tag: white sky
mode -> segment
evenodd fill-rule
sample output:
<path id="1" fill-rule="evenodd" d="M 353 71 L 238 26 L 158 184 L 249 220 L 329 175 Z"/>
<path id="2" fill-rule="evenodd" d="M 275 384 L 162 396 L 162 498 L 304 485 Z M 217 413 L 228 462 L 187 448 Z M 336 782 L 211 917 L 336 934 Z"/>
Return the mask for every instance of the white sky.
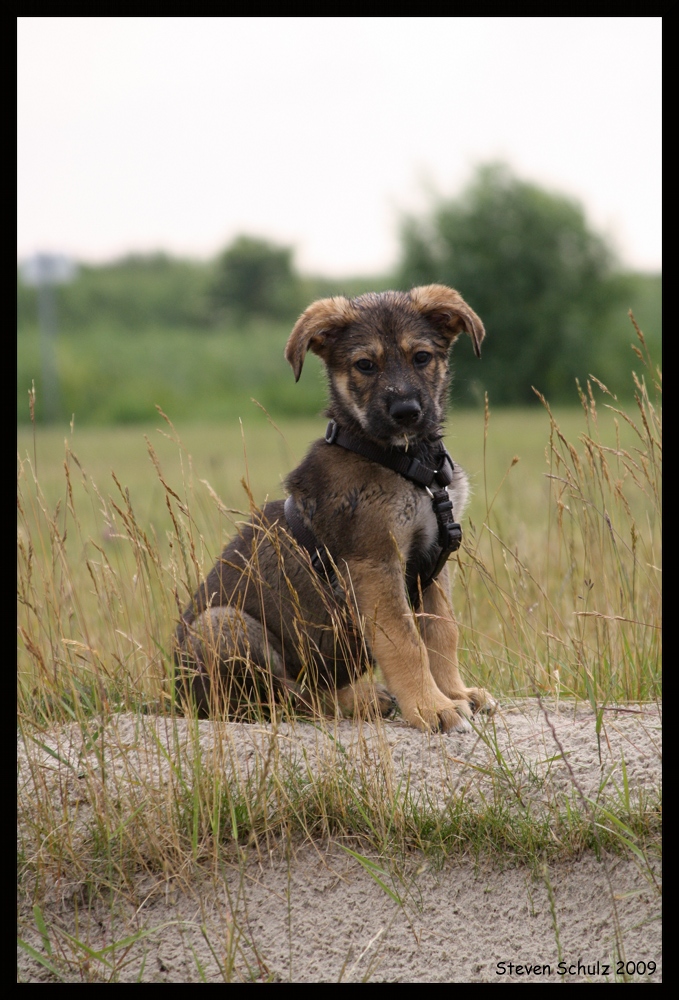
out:
<path id="1" fill-rule="evenodd" d="M 18 22 L 18 257 L 41 250 L 70 254 L 81 260 L 105 260 L 129 251 L 161 250 L 198 257 L 210 257 L 243 231 L 294 246 L 301 270 L 338 276 L 383 271 L 397 261 L 399 220 L 404 211 L 425 211 L 433 194 L 457 195 L 478 163 L 504 158 L 520 176 L 582 200 L 591 223 L 611 238 L 625 264 L 650 271 L 661 269 L 660 78 L 661 17 L 589 17 L 305 18 L 19 17 Z"/>

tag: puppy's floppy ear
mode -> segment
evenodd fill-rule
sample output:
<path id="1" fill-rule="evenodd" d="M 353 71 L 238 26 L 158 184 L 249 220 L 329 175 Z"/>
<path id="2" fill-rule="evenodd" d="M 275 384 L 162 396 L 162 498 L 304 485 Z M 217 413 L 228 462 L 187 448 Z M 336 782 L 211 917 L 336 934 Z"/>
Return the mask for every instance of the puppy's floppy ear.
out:
<path id="1" fill-rule="evenodd" d="M 310 350 L 323 357 L 331 340 L 357 318 L 357 311 L 348 299 L 338 296 L 317 301 L 307 308 L 297 321 L 288 340 L 285 350 L 285 357 L 293 369 L 295 380 L 299 381 L 306 352 Z"/>
<path id="2" fill-rule="evenodd" d="M 452 343 L 461 332 L 467 332 L 471 338 L 476 356 L 481 357 L 480 345 L 486 333 L 482 321 L 454 289 L 437 284 L 413 288 L 410 292 L 410 298 L 415 308 L 433 324 Z"/>

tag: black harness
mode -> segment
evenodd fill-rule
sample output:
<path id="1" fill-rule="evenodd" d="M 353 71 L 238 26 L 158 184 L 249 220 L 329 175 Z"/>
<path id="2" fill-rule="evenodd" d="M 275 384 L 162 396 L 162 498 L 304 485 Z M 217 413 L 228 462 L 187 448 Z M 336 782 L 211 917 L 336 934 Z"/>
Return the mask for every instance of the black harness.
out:
<path id="1" fill-rule="evenodd" d="M 419 608 L 421 592 L 431 585 L 441 572 L 448 558 L 461 545 L 462 529 L 453 519 L 453 505 L 446 487 L 453 481 L 454 465 L 450 456 L 441 442 L 435 457 L 435 466 L 431 467 L 403 452 L 388 451 L 366 440 L 354 437 L 340 427 L 335 421 L 331 419 L 326 430 L 325 440 L 328 445 L 337 445 L 393 470 L 416 484 L 425 488 L 431 499 L 438 526 L 438 538 L 435 546 L 428 552 L 419 572 L 406 581 L 409 600 L 415 609 Z M 333 586 L 338 583 L 332 564 L 333 560 L 326 547 L 321 545 L 301 517 L 293 499 L 290 495 L 284 504 L 284 514 L 293 537 L 309 554 L 313 568 Z"/>

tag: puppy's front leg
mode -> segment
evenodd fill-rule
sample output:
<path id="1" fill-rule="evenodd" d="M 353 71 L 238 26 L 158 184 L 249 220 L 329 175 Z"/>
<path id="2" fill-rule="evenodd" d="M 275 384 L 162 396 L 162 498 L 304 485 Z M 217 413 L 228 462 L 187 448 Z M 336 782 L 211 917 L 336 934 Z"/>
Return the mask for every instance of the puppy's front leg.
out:
<path id="1" fill-rule="evenodd" d="M 367 642 L 382 671 L 388 688 L 398 701 L 404 718 L 413 726 L 422 730 L 467 731 L 471 728 L 466 717 L 469 713 L 468 701 L 463 696 L 462 700 L 452 700 L 444 695 L 435 682 L 429 667 L 429 659 L 426 647 L 419 635 L 406 599 L 403 574 L 397 561 L 387 569 L 384 565 L 363 561 L 356 561 L 348 567 L 360 614 L 365 620 Z"/>
<path id="2" fill-rule="evenodd" d="M 431 673 L 438 687 L 445 695 L 454 700 L 464 699 L 468 701 L 473 711 L 494 712 L 497 702 L 482 688 L 467 688 L 462 681 L 459 671 L 457 654 L 458 630 L 447 595 L 449 587 L 448 567 L 444 567 L 438 579 L 423 592 L 423 614 L 420 619 L 422 635 L 427 648 Z"/>

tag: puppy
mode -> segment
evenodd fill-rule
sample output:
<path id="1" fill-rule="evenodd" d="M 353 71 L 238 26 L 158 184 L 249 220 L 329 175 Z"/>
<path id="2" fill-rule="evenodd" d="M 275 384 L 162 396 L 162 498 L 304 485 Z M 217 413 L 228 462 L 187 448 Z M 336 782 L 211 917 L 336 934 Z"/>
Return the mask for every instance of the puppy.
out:
<path id="1" fill-rule="evenodd" d="M 351 714 L 371 705 L 389 715 L 396 701 L 405 721 L 422 730 L 467 731 L 474 711 L 492 711 L 496 704 L 484 690 L 464 686 L 457 663 L 458 630 L 448 600 L 447 556 L 460 544 L 459 518 L 469 495 L 466 475 L 451 461 L 441 441 L 449 384 L 448 351 L 462 331 L 471 337 L 477 357 L 485 334 L 482 322 L 456 291 L 441 285 L 316 301 L 299 317 L 284 351 L 298 381 L 309 349 L 325 363 L 329 390 L 328 429 L 287 478 L 288 501 L 269 502 L 239 529 L 183 614 L 175 637 L 179 698 L 202 714 L 239 714 L 250 705 L 290 700 L 294 708 L 312 707 Z M 373 685 L 365 673 L 376 662 L 387 686 Z"/>

